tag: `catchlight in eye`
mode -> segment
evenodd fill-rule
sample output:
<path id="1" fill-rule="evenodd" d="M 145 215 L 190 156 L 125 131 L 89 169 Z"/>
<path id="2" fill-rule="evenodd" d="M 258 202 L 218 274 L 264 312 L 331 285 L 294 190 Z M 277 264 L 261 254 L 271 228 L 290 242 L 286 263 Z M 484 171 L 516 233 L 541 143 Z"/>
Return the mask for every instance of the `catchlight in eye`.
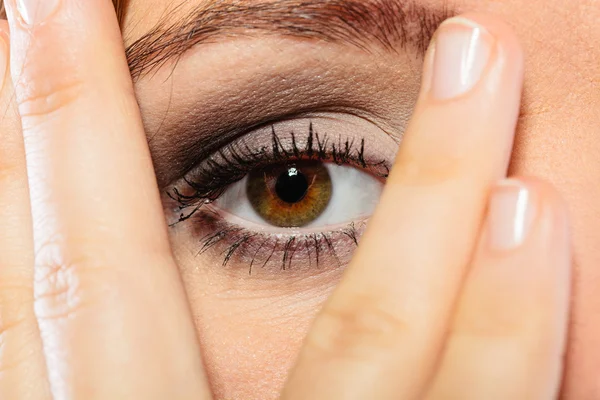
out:
<path id="1" fill-rule="evenodd" d="M 293 164 L 271 166 L 265 169 L 254 171 L 249 174 L 247 184 L 247 196 L 254 210 L 270 224 L 280 227 L 302 227 L 310 223 L 319 217 L 327 207 L 332 197 L 332 183 L 328 170 L 322 162 L 299 161 Z"/>

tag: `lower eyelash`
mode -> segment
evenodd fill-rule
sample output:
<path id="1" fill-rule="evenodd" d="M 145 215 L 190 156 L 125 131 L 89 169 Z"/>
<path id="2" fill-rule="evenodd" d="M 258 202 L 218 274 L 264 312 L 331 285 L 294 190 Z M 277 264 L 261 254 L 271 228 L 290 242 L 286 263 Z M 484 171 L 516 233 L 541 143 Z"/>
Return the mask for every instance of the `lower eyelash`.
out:
<path id="1" fill-rule="evenodd" d="M 202 228 L 212 232 L 201 239 L 199 255 L 213 250 L 224 258 L 222 264 L 225 268 L 232 260 L 236 260 L 236 265 L 247 264 L 250 276 L 254 268 L 276 268 L 280 270 L 289 270 L 296 267 L 301 259 L 305 261 L 301 267 L 320 267 L 325 261 L 327 265 L 334 265 L 339 268 L 347 264 L 353 251 L 358 244 L 358 240 L 364 229 L 366 221 L 354 222 L 339 230 L 327 232 L 276 234 L 254 232 L 230 224 L 213 213 L 200 211 L 194 217 Z"/>

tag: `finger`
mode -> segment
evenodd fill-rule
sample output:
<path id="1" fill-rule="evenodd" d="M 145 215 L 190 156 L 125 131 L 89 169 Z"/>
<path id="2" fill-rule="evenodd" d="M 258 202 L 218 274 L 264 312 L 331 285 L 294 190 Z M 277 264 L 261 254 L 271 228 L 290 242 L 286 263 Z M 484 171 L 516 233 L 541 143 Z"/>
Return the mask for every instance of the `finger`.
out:
<path id="1" fill-rule="evenodd" d="M 177 269 L 171 257 L 164 219 L 149 152 L 131 82 L 115 13 L 110 0 L 37 0 L 19 1 L 19 8 L 14 1 L 6 1 L 12 39 L 12 68 L 26 148 L 36 257 L 35 309 L 43 341 L 53 395 L 59 398 L 113 399 L 122 398 L 202 398 L 208 394 L 194 328 Z"/>
<path id="2" fill-rule="evenodd" d="M 568 314 L 570 279 L 570 245 L 564 206 L 552 188 L 540 182 L 529 180 L 507 180 L 498 185 L 491 198 L 486 227 L 457 308 L 443 359 L 428 399 L 555 399 L 560 385 Z"/>
<path id="3" fill-rule="evenodd" d="M 344 278 L 316 320 L 289 383 L 287 398 L 353 398 L 402 399 L 419 398 L 432 374 L 443 344 L 444 334 L 467 265 L 474 249 L 491 184 L 505 175 L 518 113 L 522 75 L 522 54 L 514 36 L 505 26 L 483 16 L 471 15 L 445 22 L 438 31 L 426 58 L 421 95 L 380 203 Z"/>
<path id="4" fill-rule="evenodd" d="M 0 219 L 2 223 L 0 234 L 0 399 L 49 399 L 49 390 L 41 342 L 33 305 L 33 242 L 24 148 L 13 89 L 8 70 L 9 46 L 8 23 L 0 20 L 0 133 L 2 137 L 0 141 Z"/>

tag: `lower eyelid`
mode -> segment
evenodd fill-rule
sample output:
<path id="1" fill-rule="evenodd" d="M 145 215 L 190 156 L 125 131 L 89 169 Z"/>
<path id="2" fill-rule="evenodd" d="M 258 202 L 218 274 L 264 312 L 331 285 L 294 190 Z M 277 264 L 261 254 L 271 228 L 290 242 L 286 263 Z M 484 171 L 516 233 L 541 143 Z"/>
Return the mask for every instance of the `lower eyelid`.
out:
<path id="1" fill-rule="evenodd" d="M 339 268 L 347 266 L 366 225 L 366 220 L 353 222 L 327 232 L 300 232 L 291 230 L 287 233 L 254 232 L 223 220 L 219 215 L 205 209 L 197 214 L 194 218 L 194 225 L 203 232 L 196 232 L 195 237 L 200 237 L 200 255 L 223 259 L 222 266 L 245 270 L 251 274 L 259 268 L 274 273 L 281 271 L 305 271 L 314 268 Z"/>

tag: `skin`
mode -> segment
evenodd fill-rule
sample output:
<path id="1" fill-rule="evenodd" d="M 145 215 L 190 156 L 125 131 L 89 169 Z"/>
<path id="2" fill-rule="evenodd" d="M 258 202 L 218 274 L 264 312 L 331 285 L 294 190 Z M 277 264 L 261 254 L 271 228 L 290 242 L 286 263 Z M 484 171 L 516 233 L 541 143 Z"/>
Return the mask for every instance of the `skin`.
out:
<path id="1" fill-rule="evenodd" d="M 283 393 L 284 398 L 335 398 L 351 392 L 357 398 L 550 398 L 555 396 L 564 371 L 563 397 L 592 398 L 599 395 L 595 377 L 598 369 L 595 284 L 597 187 L 594 127 L 600 122 L 597 82 L 600 54 L 593 51 L 594 38 L 600 37 L 596 21 L 600 13 L 589 1 L 552 1 L 460 2 L 460 9 L 491 13 L 494 17 L 468 13 L 466 17 L 484 27 L 493 39 L 492 65 L 485 70 L 481 81 L 463 97 L 439 100 L 432 92 L 432 65 L 405 54 L 363 64 L 388 75 L 391 63 L 399 67 L 389 76 L 411 90 L 388 123 L 391 131 L 404 131 L 404 138 L 383 197 L 342 280 L 339 269 L 283 275 L 263 271 L 249 278 L 246 271 L 216 268 L 212 257 L 193 258 L 193 238 L 185 228 L 167 229 L 169 215 L 164 204 L 160 139 L 148 149 L 145 134 L 155 131 L 166 106 L 160 85 L 171 71 L 158 71 L 154 78 L 136 81 L 134 94 L 113 12 L 108 1 L 93 0 L 83 9 L 66 0 L 48 23 L 32 28 L 22 22 L 8 2 L 11 32 L 4 26 L 5 41 L 11 45 L 11 77 L 6 77 L 2 97 L 4 107 L 0 202 L 3 221 L 0 303 L 2 330 L 0 397 L 6 398 L 137 398 L 210 398 L 274 398 L 279 395 L 293 363 L 300 354 Z M 496 251 L 490 244 L 490 221 L 485 211 L 510 163 L 510 176 L 536 175 L 555 184 L 568 205 L 573 233 L 575 276 L 566 368 L 562 364 L 571 267 L 566 211 L 554 188 L 538 180 L 522 178 L 519 182 L 530 190 L 535 206 L 527 240 L 515 249 Z M 232 42 L 206 48 L 190 56 L 173 75 L 174 105 L 188 94 L 179 82 L 190 80 L 190 70 L 202 76 L 217 68 L 228 70 L 223 57 L 241 44 Z M 124 24 L 127 43 L 155 24 L 167 1 L 133 1 Z M 269 49 L 289 48 L 290 58 L 300 50 L 287 41 L 256 39 L 257 51 L 270 58 Z M 333 56 L 337 64 L 350 62 L 336 49 L 297 44 L 308 54 Z M 220 89 L 218 79 L 200 87 L 201 94 Z M 332 292 L 300 351 L 311 322 Z M 525 60 L 524 95 L 520 104 L 523 56 Z M 285 68 L 284 61 L 274 61 L 273 69 Z M 498 19 L 510 21 L 515 34 Z M 510 148 L 517 123 L 514 152 Z M 422 65 L 423 76 L 413 75 Z"/>

